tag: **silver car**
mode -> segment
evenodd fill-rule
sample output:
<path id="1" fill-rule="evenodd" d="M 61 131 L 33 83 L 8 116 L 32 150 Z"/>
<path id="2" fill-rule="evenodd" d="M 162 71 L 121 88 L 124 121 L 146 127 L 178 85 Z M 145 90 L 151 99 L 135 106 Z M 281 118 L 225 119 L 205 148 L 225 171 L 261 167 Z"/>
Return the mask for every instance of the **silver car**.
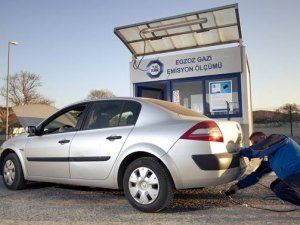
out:
<path id="1" fill-rule="evenodd" d="M 165 208 L 172 201 L 174 189 L 184 189 L 214 186 L 232 181 L 240 176 L 245 170 L 245 165 L 238 152 L 242 138 L 241 126 L 236 122 L 212 120 L 196 112 L 176 104 L 155 99 L 137 98 L 111 98 L 94 101 L 86 101 L 71 105 L 57 112 L 35 127 L 29 126 L 26 133 L 4 142 L 0 150 L 0 166 L 4 184 L 9 189 L 17 190 L 23 188 L 27 181 L 39 181 L 115 189 L 123 189 L 126 197 L 132 206 L 139 210 L 146 212 L 156 212 Z"/>

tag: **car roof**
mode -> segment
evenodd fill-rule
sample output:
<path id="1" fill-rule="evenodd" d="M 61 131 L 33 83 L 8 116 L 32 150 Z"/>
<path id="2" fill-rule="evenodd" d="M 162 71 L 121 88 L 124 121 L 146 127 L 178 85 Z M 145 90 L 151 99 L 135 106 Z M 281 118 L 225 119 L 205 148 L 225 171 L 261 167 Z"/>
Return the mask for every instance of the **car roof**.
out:
<path id="1" fill-rule="evenodd" d="M 175 103 L 163 100 L 150 98 L 140 97 L 105 97 L 107 98 L 102 98 L 90 100 L 86 100 L 80 101 L 76 103 L 71 104 L 62 108 L 65 108 L 69 107 L 73 105 L 89 103 L 97 102 L 102 101 L 117 100 L 121 100 L 136 101 L 142 104 L 154 105 L 157 106 L 161 109 L 168 112 L 173 114 L 177 114 L 186 116 L 199 117 L 207 117 L 203 115 L 202 114 L 180 105 Z"/>

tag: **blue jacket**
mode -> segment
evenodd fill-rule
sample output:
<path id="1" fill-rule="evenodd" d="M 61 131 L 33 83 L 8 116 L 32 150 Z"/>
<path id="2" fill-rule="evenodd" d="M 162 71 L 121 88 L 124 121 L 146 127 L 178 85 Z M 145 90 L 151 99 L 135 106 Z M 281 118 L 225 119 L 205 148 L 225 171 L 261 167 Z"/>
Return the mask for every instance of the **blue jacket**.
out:
<path id="1" fill-rule="evenodd" d="M 287 177 L 294 174 L 300 173 L 300 146 L 292 139 L 282 135 L 275 134 L 268 136 L 268 138 L 257 145 L 253 145 L 248 148 L 245 148 L 240 151 L 241 155 L 250 158 L 263 158 L 264 156 L 268 156 L 269 164 L 270 167 L 282 181 Z"/>

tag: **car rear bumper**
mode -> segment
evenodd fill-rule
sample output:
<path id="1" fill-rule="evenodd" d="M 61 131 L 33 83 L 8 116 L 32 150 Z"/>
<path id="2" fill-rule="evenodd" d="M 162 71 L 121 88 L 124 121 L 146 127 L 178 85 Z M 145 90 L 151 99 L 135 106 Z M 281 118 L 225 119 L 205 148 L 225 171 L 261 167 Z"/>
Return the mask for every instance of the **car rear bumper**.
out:
<path id="1" fill-rule="evenodd" d="M 226 148 L 224 143 L 199 143 L 191 141 L 179 140 L 168 153 L 161 158 L 170 171 L 176 188 L 178 189 L 199 188 L 219 185 L 231 182 L 241 176 L 245 172 L 246 164 L 244 158 L 240 158 L 238 152 L 229 153 Z"/>
<path id="2" fill-rule="evenodd" d="M 230 169 L 238 167 L 240 167 L 240 155 L 237 151 L 236 153 L 228 153 L 210 154 L 196 155 L 192 155 L 192 158 L 197 165 L 201 170 L 223 170 Z"/>

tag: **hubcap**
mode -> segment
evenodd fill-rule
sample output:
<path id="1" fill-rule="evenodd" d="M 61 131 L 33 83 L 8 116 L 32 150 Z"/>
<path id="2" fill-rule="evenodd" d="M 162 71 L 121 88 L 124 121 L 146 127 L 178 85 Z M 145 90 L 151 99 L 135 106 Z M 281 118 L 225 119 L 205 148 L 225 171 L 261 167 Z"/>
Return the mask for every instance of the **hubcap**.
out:
<path id="1" fill-rule="evenodd" d="M 159 181 L 156 175 L 151 169 L 144 167 L 140 167 L 136 169 L 132 172 L 132 173 L 129 180 L 129 190 L 132 197 L 139 203 L 144 205 L 149 204 L 156 200 L 158 196 L 159 192 Z"/>
<path id="2" fill-rule="evenodd" d="M 4 179 L 7 185 L 11 185 L 14 181 L 15 177 L 15 167 L 14 163 L 10 160 L 8 160 L 5 162 L 4 169 Z"/>

